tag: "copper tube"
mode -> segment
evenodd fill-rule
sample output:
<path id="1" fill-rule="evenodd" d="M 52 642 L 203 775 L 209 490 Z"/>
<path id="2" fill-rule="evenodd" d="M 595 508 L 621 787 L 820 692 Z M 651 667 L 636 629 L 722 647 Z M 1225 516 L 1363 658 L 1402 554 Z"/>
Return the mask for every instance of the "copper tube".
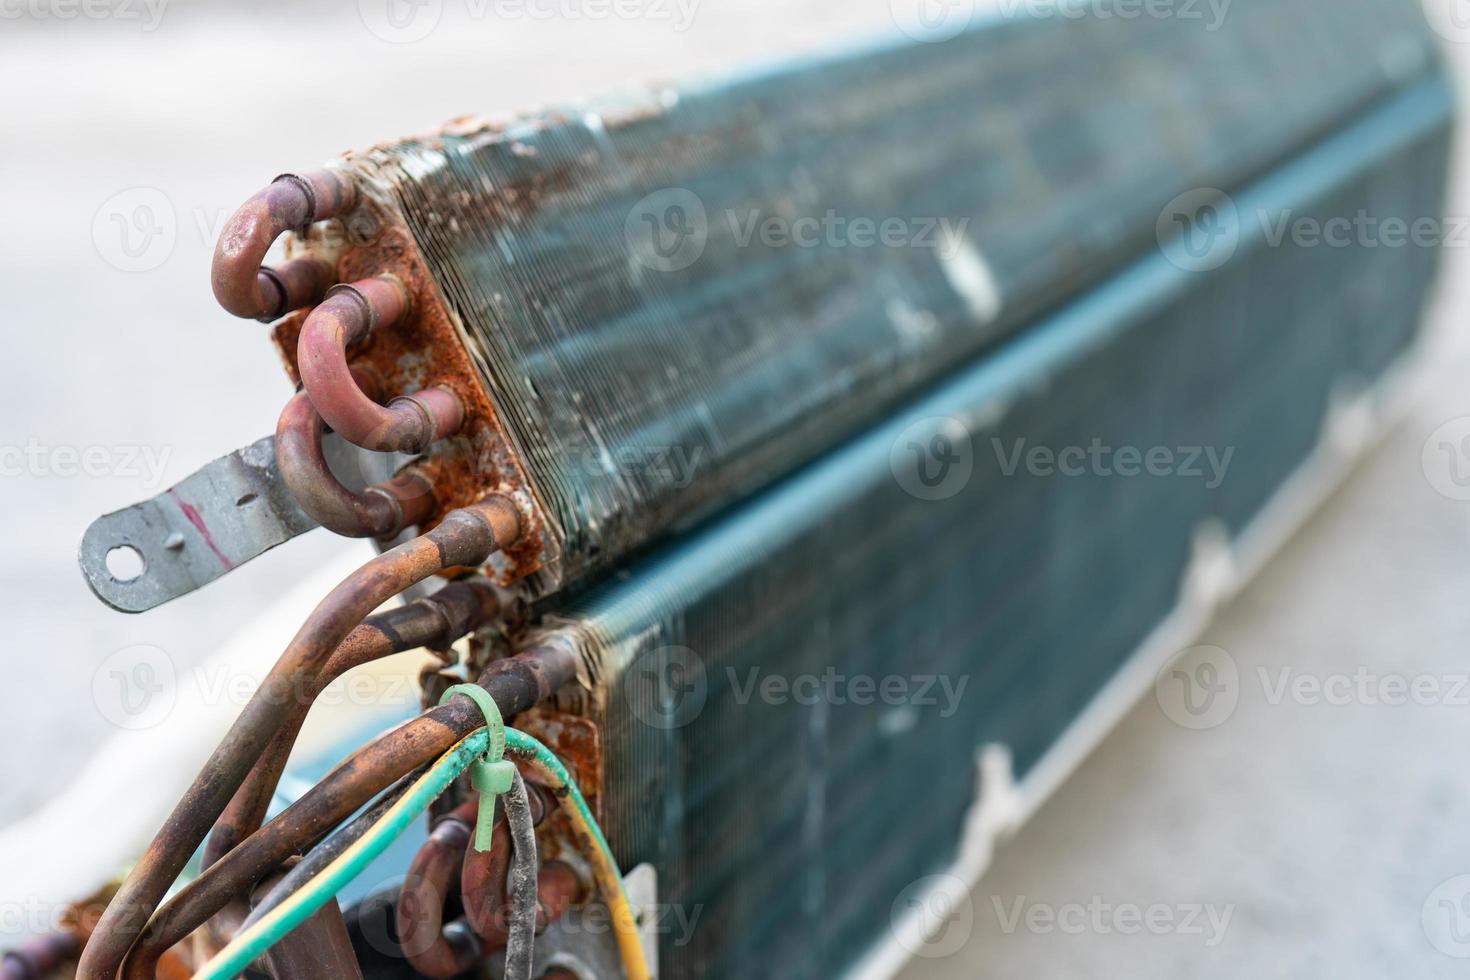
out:
<path id="1" fill-rule="evenodd" d="M 262 957 L 272 976 L 286 980 L 293 978 L 309 978 L 313 980 L 364 980 L 338 901 L 334 899 L 326 903 L 264 953 Z M 275 882 L 273 877 L 261 883 L 266 888 Z"/>
<path id="2" fill-rule="evenodd" d="M 294 702 L 293 709 L 211 830 L 202 855 L 202 867 L 208 867 L 260 826 L 312 703 L 330 683 L 356 667 L 393 654 L 422 647 L 442 649 L 496 615 L 499 607 L 497 595 L 487 580 L 476 578 L 448 584 L 436 594 L 372 616 L 349 634 L 319 674 Z M 239 900 L 211 920 L 211 929 L 218 941 L 227 942 L 248 911 Z"/>
<path id="3" fill-rule="evenodd" d="M 269 321 L 316 301 L 332 282 L 333 270 L 315 259 L 293 260 L 274 270 L 261 265 L 274 241 L 287 230 L 299 229 L 349 210 L 357 202 L 357 189 L 348 175 L 337 171 L 320 171 L 298 175 L 286 173 L 244 203 L 227 221 L 215 249 L 211 277 L 215 297 L 225 310 L 240 317 Z"/>
<path id="4" fill-rule="evenodd" d="M 460 868 L 472 837 L 478 804 L 471 800 L 435 823 L 428 840 L 414 857 L 401 889 L 396 914 L 398 941 L 403 952 L 415 970 L 429 977 L 446 980 L 463 974 L 483 957 L 482 947 L 475 935 L 466 928 L 446 929 L 444 920 L 445 906 L 450 897 L 460 889 Z"/>
<path id="5" fill-rule="evenodd" d="M 320 415 L 337 434 L 353 444 L 372 451 L 418 453 L 424 451 L 430 444 L 457 431 L 463 422 L 464 410 L 457 395 L 448 388 L 431 386 L 416 393 L 395 398 L 386 406 L 379 405 L 363 391 L 348 365 L 347 350 L 375 330 L 392 326 L 407 314 L 409 298 L 403 284 L 393 276 L 380 276 L 330 290 L 325 300 L 312 311 L 302 326 L 297 349 L 297 363 L 303 385 Z"/>
<path id="6" fill-rule="evenodd" d="M 183 888 L 148 921 L 128 958 L 124 976 L 130 980 L 152 980 L 152 971 L 163 953 L 288 858 L 303 852 L 399 778 L 434 760 L 485 722 L 480 710 L 465 698 L 455 698 L 395 728 L 352 754 L 310 791 Z M 579 660 L 576 651 L 561 645 L 544 645 L 494 663 L 478 679 L 508 718 L 549 698 L 558 689 L 576 679 Z M 79 973 L 78 977 L 111 977 L 107 972 Z"/>
<path id="7" fill-rule="evenodd" d="M 567 909 L 582 897 L 584 888 L 581 879 L 570 865 L 559 861 L 549 861 L 544 863 L 538 875 L 537 891 L 539 904 L 537 924 L 538 934 L 566 913 Z"/>
<path id="8" fill-rule="evenodd" d="M 79 946 L 77 937 L 67 931 L 29 939 L 14 949 L 5 952 L 0 959 L 0 980 L 43 980 L 54 975 L 56 970 L 66 961 L 75 956 Z"/>
<path id="9" fill-rule="evenodd" d="M 503 816 L 496 821 L 491 848 L 484 852 L 469 850 L 464 856 L 461 878 L 466 920 L 488 949 L 493 950 L 505 947 L 508 938 L 509 906 L 506 889 L 513 848 L 511 836 Z"/>
<path id="10" fill-rule="evenodd" d="M 447 567 L 480 564 L 499 547 L 514 542 L 521 528 L 516 506 L 506 498 L 493 496 L 478 504 L 451 512 L 435 529 L 368 562 L 329 594 L 310 615 L 112 899 L 82 955 L 77 976 L 83 980 L 111 980 L 166 891 L 292 711 L 290 692 L 303 690 L 314 679 L 352 629 L 384 601 Z"/>
<path id="11" fill-rule="evenodd" d="M 278 421 L 275 444 L 277 465 L 283 479 L 302 509 L 321 525 L 338 534 L 356 538 L 390 538 L 428 518 L 436 504 L 431 483 L 411 465 L 387 482 L 369 487 L 359 494 L 347 490 L 330 470 L 321 445 L 326 426 L 306 392 L 301 390 L 288 402 Z"/>
<path id="12" fill-rule="evenodd" d="M 507 943 L 510 911 L 507 890 L 507 880 L 513 848 L 509 830 L 503 817 L 497 819 L 491 850 L 484 852 L 466 850 L 460 877 L 466 920 L 489 950 L 499 949 Z M 550 861 L 538 875 L 538 896 L 542 899 L 537 914 L 537 932 L 541 932 L 561 915 L 582 890 L 580 881 L 574 876 L 569 890 L 562 872 L 571 873 L 571 868 Z M 550 792 L 528 781 L 527 786 L 532 823 L 539 826 L 556 804 L 549 801 Z"/>

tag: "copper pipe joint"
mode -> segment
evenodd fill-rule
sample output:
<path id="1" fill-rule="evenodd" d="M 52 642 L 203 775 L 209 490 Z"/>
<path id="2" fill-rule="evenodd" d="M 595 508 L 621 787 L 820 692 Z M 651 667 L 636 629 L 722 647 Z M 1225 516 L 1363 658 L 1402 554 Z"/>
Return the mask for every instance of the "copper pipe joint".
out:
<path id="1" fill-rule="evenodd" d="M 465 413 L 457 395 L 448 388 L 432 386 L 414 394 L 393 399 L 386 407 L 378 404 L 361 389 L 348 364 L 347 350 L 377 329 L 389 328 L 408 316 L 410 300 L 406 289 L 396 277 L 384 275 L 333 288 L 305 320 L 298 341 L 297 360 L 302 382 L 327 425 L 348 442 L 372 451 L 420 453 L 434 442 L 459 430 Z"/>
<path id="2" fill-rule="evenodd" d="M 460 868 L 472 836 L 477 804 L 471 801 L 435 823 L 428 840 L 415 856 L 402 887 L 396 913 L 398 938 L 401 949 L 415 970 L 429 977 L 447 980 L 467 972 L 483 957 L 483 951 L 477 936 L 461 923 L 444 923 L 444 914 L 448 900 L 459 888 Z"/>
<path id="3" fill-rule="evenodd" d="M 274 270 L 262 265 L 271 246 L 281 234 L 345 212 L 357 203 L 357 189 L 349 176 L 337 171 L 319 171 L 300 175 L 283 174 L 241 206 L 229 219 L 216 246 L 211 276 L 214 295 L 224 309 L 234 315 L 271 322 L 288 312 L 314 303 L 331 283 L 334 270 L 316 259 L 295 259 Z"/>
<path id="4" fill-rule="evenodd" d="M 485 725 L 483 713 L 466 698 L 455 698 L 388 732 L 352 754 L 303 797 L 228 852 L 159 909 L 153 889 L 161 874 L 132 872 L 121 904 L 116 896 L 94 932 L 78 971 L 78 980 L 116 980 L 117 970 L 127 959 L 124 977 L 151 980 L 163 953 L 288 858 L 304 852 L 370 800 L 416 768 L 431 763 L 465 736 Z M 577 651 L 568 643 L 550 643 L 528 648 L 509 658 L 492 662 L 476 681 L 493 696 L 507 718 L 547 700 L 561 687 L 577 680 L 580 663 Z M 505 529 L 505 520 L 490 513 L 492 499 L 475 508 L 497 533 Z M 178 868 L 171 868 L 156 895 L 161 896 Z M 168 853 L 191 853 L 193 846 Z"/>
<path id="5" fill-rule="evenodd" d="M 239 893 L 227 893 L 182 934 L 154 944 L 153 937 L 168 933 L 168 921 L 149 921 L 168 888 L 295 709 L 293 699 L 280 696 L 311 683 L 349 633 L 383 602 L 449 567 L 478 565 L 519 536 L 521 525 L 517 506 L 504 496 L 493 495 L 479 503 L 449 512 L 436 528 L 371 560 L 342 582 L 314 610 L 260 686 L 110 902 L 82 954 L 77 973 L 80 980 L 113 980 L 126 959 L 126 976 L 150 978 L 162 953 Z M 215 864 L 217 869 L 244 847 L 244 843 Z M 420 763 L 394 774 L 390 782 Z M 207 874 L 191 883 L 198 887 Z"/>
<path id="6" fill-rule="evenodd" d="M 512 859 L 513 845 L 507 822 L 501 814 L 495 822 L 491 850 L 484 852 L 466 850 L 461 873 L 463 902 L 466 920 L 490 950 L 502 948 L 508 940 L 510 909 L 507 884 Z M 584 893 L 582 882 L 569 866 L 560 862 L 546 862 L 539 871 L 537 878 L 538 902 L 536 930 L 539 935 Z M 548 801 L 549 791 L 527 782 L 528 800 L 533 825 L 539 826 L 556 805 Z"/>
<path id="7" fill-rule="evenodd" d="M 304 390 L 290 399 L 278 422 L 275 447 L 277 464 L 284 481 L 304 511 L 324 527 L 345 537 L 387 539 L 427 519 L 437 505 L 431 482 L 412 465 L 384 483 L 368 487 L 359 494 L 348 490 L 331 471 L 321 445 L 327 427 Z"/>

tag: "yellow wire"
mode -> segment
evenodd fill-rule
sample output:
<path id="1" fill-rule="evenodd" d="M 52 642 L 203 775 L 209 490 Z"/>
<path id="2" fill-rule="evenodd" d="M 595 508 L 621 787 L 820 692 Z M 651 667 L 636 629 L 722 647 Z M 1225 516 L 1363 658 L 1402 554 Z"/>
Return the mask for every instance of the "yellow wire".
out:
<path id="1" fill-rule="evenodd" d="M 558 793 L 561 808 L 569 817 L 573 827 L 592 863 L 593 873 L 605 901 L 609 908 L 620 957 L 627 980 L 650 980 L 641 941 L 638 935 L 636 921 L 622 885 L 622 876 L 611 860 L 599 830 L 588 823 L 584 810 L 573 804 L 565 791 L 569 788 L 559 775 L 534 756 L 517 754 Z"/>

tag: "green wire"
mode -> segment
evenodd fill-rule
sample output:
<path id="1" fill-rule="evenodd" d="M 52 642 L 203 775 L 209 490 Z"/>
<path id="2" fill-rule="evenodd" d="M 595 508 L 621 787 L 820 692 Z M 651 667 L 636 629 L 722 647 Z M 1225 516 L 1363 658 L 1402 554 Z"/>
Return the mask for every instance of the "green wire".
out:
<path id="1" fill-rule="evenodd" d="M 356 842 L 334 861 L 261 920 L 239 934 L 195 974 L 194 980 L 227 980 L 240 974 L 260 955 L 278 942 L 329 901 L 379 855 L 470 765 L 485 753 L 488 737 L 483 727 L 459 742 L 443 756 Z"/>
<path id="2" fill-rule="evenodd" d="M 328 902 L 375 859 L 472 764 L 484 756 L 488 743 L 488 734 L 482 727 L 459 742 L 429 768 L 381 818 L 329 865 L 259 921 L 241 932 L 194 975 L 194 980 L 228 980 L 244 971 L 257 958 Z M 611 851 L 580 791 L 559 759 L 540 741 L 515 729 L 505 729 L 507 752 L 526 760 L 556 784 L 553 788 L 573 810 L 574 820 L 598 852 L 593 861 L 616 879 L 617 869 Z M 626 920 L 627 899 L 618 880 L 615 895 L 604 895 L 605 900 L 622 908 Z M 641 962 L 629 967 L 629 976 L 645 976 Z M 630 958 L 635 950 L 631 945 L 624 951 Z"/>

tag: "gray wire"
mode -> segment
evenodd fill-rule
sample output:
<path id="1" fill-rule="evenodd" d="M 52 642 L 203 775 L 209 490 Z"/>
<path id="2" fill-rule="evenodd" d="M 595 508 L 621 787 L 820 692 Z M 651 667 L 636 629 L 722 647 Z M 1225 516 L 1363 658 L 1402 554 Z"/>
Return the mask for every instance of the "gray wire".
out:
<path id="1" fill-rule="evenodd" d="M 507 890 L 510 900 L 510 917 L 504 974 L 505 980 L 530 980 L 538 909 L 537 879 L 538 865 L 536 838 L 527 791 L 521 775 L 517 771 L 511 791 L 504 796 L 504 807 L 513 845 L 513 856 L 507 879 Z"/>
<path id="2" fill-rule="evenodd" d="M 400 780 L 382 794 L 355 819 L 335 834 L 319 843 L 278 882 L 255 906 L 237 931 L 242 931 L 266 915 L 334 860 L 372 826 L 392 804 L 404 795 L 426 768 L 422 767 Z"/>

